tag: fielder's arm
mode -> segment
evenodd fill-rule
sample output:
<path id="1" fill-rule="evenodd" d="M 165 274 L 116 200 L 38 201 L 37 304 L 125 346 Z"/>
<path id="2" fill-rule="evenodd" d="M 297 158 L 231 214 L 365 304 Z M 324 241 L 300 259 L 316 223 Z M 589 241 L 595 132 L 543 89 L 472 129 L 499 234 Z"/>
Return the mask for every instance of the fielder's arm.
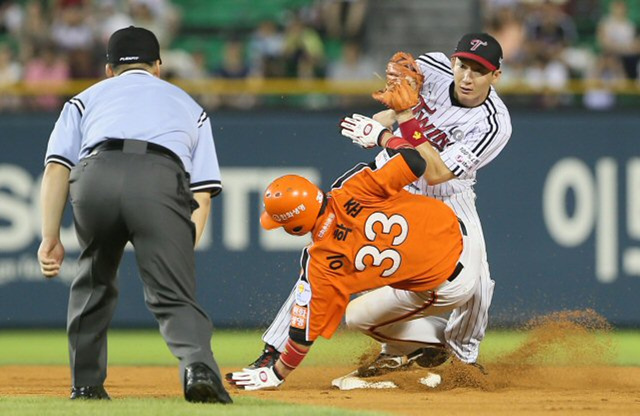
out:
<path id="1" fill-rule="evenodd" d="M 444 163 L 439 154 L 424 137 L 417 121 L 410 109 L 397 113 L 402 137 L 395 136 L 377 120 L 358 114 L 343 119 L 340 124 L 342 135 L 349 138 L 356 144 L 364 148 L 371 148 L 377 146 L 392 148 L 411 147 L 416 149 L 427 163 L 427 168 L 424 175 L 429 184 L 433 185 L 448 181 L 455 176 Z"/>
<path id="2" fill-rule="evenodd" d="M 373 115 L 372 118 L 373 119 L 381 124 L 385 127 L 391 129 L 394 124 L 395 124 L 397 120 L 397 116 L 394 110 L 390 109 L 386 109 L 388 110 L 383 110 Z"/>
<path id="3" fill-rule="evenodd" d="M 194 192 L 194 198 L 197 202 L 199 206 L 196 210 L 193 211 L 191 218 L 192 222 L 195 224 L 196 232 L 194 247 L 198 247 L 197 246 L 202 235 L 209 216 L 211 204 L 211 194 L 208 192 Z"/>
<path id="4" fill-rule="evenodd" d="M 60 270 L 64 257 L 64 248 L 60 240 L 60 230 L 62 218 L 68 196 L 69 188 L 69 177 L 70 171 L 67 167 L 57 163 L 48 163 L 45 168 L 41 188 L 41 200 L 42 240 L 37 255 L 41 270 L 45 277 L 50 278 L 57 276 Z"/>

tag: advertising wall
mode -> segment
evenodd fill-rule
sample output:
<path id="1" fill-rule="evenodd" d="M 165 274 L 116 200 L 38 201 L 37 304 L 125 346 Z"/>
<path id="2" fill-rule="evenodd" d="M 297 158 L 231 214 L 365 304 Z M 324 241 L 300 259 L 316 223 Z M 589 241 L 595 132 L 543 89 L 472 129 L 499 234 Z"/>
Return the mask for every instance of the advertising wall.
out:
<path id="1" fill-rule="evenodd" d="M 558 310 L 592 308 L 617 325 L 640 325 L 640 308 L 636 299 L 640 289 L 640 139 L 637 132 L 640 122 L 635 114 L 562 113 L 513 113 L 514 134 L 504 153 L 478 173 L 477 203 L 487 241 L 491 273 L 497 283 L 491 314 L 491 325 L 519 323 L 534 316 Z M 260 193 L 273 178 L 288 173 L 300 173 L 326 187 L 340 174 L 358 161 L 372 161 L 377 151 L 360 149 L 338 134 L 337 123 L 344 114 L 329 112 L 248 112 L 210 114 L 223 175 L 224 193 L 214 200 L 211 218 L 197 254 L 199 298 L 217 327 L 266 326 L 298 277 L 300 248 L 309 240 L 291 237 L 281 231 L 267 232 L 259 229 Z M 69 284 L 73 277 L 78 248 L 68 211 L 62 235 L 67 253 L 61 277 L 46 281 L 40 274 L 35 255 L 39 242 L 39 186 L 47 138 L 57 115 L 0 115 L 0 327 L 64 326 Z M 132 251 L 126 252 L 119 275 L 120 296 L 114 326 L 149 326 L 155 323 L 146 309 Z"/>

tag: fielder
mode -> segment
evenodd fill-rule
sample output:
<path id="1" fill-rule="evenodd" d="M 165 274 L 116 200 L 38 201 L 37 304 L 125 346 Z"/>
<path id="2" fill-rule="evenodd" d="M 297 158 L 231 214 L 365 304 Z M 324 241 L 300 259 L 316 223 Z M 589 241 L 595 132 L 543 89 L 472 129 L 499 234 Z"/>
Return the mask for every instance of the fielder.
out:
<path id="1" fill-rule="evenodd" d="M 410 55 L 401 53 L 394 55 L 387 68 L 387 90 L 401 77 L 406 78 L 415 92 L 419 92 L 418 103 L 410 109 L 394 108 L 389 95 L 379 91 L 374 97 L 392 108 L 374 115 L 374 119 L 389 127 L 398 121 L 399 132 L 429 161 L 425 174 L 406 188 L 410 192 L 428 196 L 441 200 L 452 208 L 458 217 L 471 227 L 469 238 L 478 242 L 482 248 L 482 258 L 475 292 L 468 302 L 452 311 L 449 316 L 431 317 L 412 321 L 412 334 L 431 334 L 430 342 L 441 346 L 465 363 L 476 364 L 480 343 L 484 337 L 495 283 L 490 276 L 482 227 L 475 206 L 476 196 L 473 187 L 476 180 L 476 171 L 491 162 L 507 144 L 512 132 L 509 112 L 492 85 L 499 81 L 502 49 L 494 38 L 484 33 L 469 33 L 461 38 L 451 58 L 440 52 L 423 54 L 415 62 Z M 250 367 L 257 367 L 274 363 L 285 346 L 294 298 L 291 294 L 264 335 L 265 347 L 263 353 Z M 418 345 L 392 343 L 377 336 L 383 344 L 377 367 L 403 367 Z M 362 135 L 369 121 L 353 119 L 353 129 L 342 129 L 351 138 L 356 134 Z M 447 358 L 435 352 L 434 366 Z M 368 323 L 351 321 L 355 326 L 368 332 L 363 326 Z M 383 164 L 387 156 L 382 151 L 376 161 Z"/>
<path id="2" fill-rule="evenodd" d="M 255 390 L 278 387 L 300 364 L 319 335 L 329 339 L 340 324 L 346 309 L 348 318 L 355 303 L 349 303 L 351 295 L 365 291 L 372 291 L 357 299 L 355 308 L 374 319 L 383 317 L 389 321 L 378 324 L 374 332 L 385 339 L 392 336 L 411 342 L 410 333 L 398 333 L 396 327 L 419 317 L 446 312 L 467 302 L 475 290 L 482 252 L 479 241 L 467 238 L 468 229 L 448 206 L 437 200 L 409 193 L 403 188 L 424 174 L 427 163 L 404 139 L 392 136 L 391 132 L 383 128 L 377 134 L 389 159 L 384 166 L 360 163 L 337 180 L 327 195 L 303 177 L 289 175 L 279 178 L 270 184 L 263 196 L 265 210 L 259 220 L 265 229 L 283 228 L 289 234 L 300 236 L 311 232 L 313 242 L 302 250 L 301 273 L 296 286 L 288 339 L 278 360 L 272 365 L 227 374 L 227 380 L 239 389 Z M 406 315 L 405 310 L 415 303 L 425 303 L 434 307 L 423 308 L 420 314 Z M 377 304 L 377 298 L 397 298 L 395 303 Z"/>

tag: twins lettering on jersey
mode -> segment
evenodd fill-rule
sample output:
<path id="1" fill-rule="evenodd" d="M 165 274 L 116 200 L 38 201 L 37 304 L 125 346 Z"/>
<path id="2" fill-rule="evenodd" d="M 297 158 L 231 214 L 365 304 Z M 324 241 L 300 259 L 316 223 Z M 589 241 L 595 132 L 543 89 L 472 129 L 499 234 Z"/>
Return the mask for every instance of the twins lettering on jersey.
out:
<path id="1" fill-rule="evenodd" d="M 452 143 L 447 133 L 437 128 L 434 124 L 429 122 L 429 115 L 434 114 L 436 110 L 429 107 L 424 100 L 422 96 L 420 96 L 420 102 L 416 108 L 414 108 L 413 112 L 416 119 L 420 124 L 424 137 L 439 151 L 441 152 Z M 414 137 L 415 140 L 420 139 L 420 137 Z"/>

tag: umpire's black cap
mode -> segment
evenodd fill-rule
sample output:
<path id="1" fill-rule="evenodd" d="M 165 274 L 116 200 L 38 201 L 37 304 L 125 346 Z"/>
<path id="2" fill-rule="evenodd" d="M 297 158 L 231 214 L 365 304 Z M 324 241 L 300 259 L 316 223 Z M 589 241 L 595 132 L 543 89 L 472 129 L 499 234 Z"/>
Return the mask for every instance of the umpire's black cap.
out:
<path id="1" fill-rule="evenodd" d="M 492 36 L 486 33 L 468 33 L 463 36 L 458 43 L 455 51 L 452 56 L 469 59 L 479 63 L 491 71 L 495 71 L 500 67 L 503 56 L 502 48 L 497 40 Z"/>
<path id="2" fill-rule="evenodd" d="M 113 33 L 108 41 L 107 52 L 107 62 L 114 65 L 134 63 L 149 63 L 160 59 L 160 52 L 159 43 L 154 33 L 146 29 L 139 27 L 129 26 L 129 27 L 121 29 Z"/>

